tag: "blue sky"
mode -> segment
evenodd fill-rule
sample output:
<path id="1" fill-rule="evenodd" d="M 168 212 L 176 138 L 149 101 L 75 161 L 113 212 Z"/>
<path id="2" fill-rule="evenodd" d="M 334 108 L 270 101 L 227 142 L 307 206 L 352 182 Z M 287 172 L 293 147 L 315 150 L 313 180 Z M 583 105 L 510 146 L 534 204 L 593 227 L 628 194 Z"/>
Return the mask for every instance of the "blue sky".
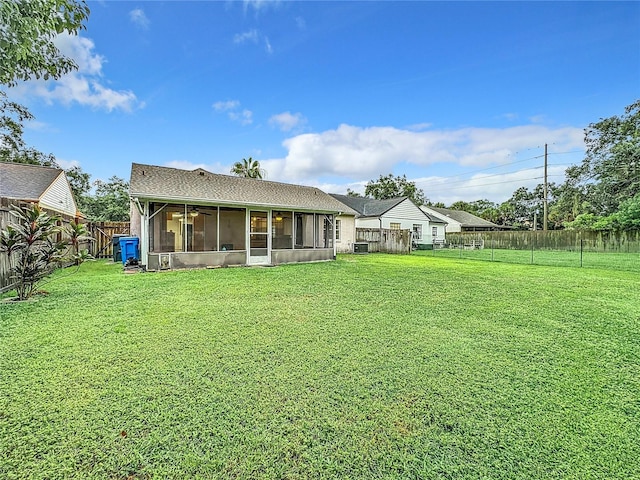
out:
<path id="1" fill-rule="evenodd" d="M 60 36 L 56 44 L 79 63 L 80 69 L 55 82 L 29 81 L 9 90 L 10 97 L 27 105 L 36 116 L 24 135 L 29 145 L 54 154 L 63 166 L 78 164 L 96 180 L 116 175 L 128 180 L 132 162 L 228 173 L 234 162 L 250 156 L 260 161 L 270 180 L 318 186 L 328 192 L 345 193 L 347 188 L 362 192 L 367 181 L 391 173 L 413 179 L 431 201 L 487 199 L 501 203 L 519 186 L 532 187 L 541 182 L 544 143 L 549 144 L 549 181 L 562 182 L 565 167 L 582 159 L 584 127 L 604 117 L 623 113 L 624 107 L 640 97 L 640 2 L 289 2 L 277 1 L 197 2 L 105 1 L 88 3 L 92 11 L 85 30 L 77 37 Z"/>

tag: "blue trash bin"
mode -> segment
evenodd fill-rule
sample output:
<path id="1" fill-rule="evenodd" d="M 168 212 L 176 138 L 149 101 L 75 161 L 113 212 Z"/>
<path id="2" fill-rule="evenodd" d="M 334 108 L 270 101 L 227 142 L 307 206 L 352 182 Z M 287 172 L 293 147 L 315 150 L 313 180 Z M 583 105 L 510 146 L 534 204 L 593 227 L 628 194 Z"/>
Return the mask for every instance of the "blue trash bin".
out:
<path id="1" fill-rule="evenodd" d="M 122 261 L 123 265 L 126 265 L 128 261 L 132 260 L 139 261 L 139 239 L 136 237 L 120 237 L 119 241 Z"/>

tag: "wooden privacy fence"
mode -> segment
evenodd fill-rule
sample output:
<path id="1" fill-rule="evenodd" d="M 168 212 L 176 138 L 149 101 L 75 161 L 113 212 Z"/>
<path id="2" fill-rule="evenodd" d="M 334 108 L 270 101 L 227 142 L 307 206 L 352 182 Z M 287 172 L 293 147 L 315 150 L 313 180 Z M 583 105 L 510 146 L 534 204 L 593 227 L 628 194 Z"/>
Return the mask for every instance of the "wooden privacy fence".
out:
<path id="1" fill-rule="evenodd" d="M 11 205 L 22 206 L 29 206 L 31 203 L 3 197 L 0 200 L 0 230 L 4 229 L 11 223 L 15 222 L 16 218 L 12 214 L 10 209 Z M 11 277 L 11 264 L 10 259 L 7 253 L 2 251 L 0 254 L 0 293 L 11 289 L 14 283 Z M 43 209 L 51 215 L 60 217 L 60 226 L 64 226 L 75 220 L 74 218 L 66 215 L 61 215 L 55 212 Z M 90 243 L 86 242 L 80 247 L 90 249 Z"/>
<path id="2" fill-rule="evenodd" d="M 452 248 L 461 248 L 469 246 L 476 248 L 486 248 L 516 250 L 564 250 L 621 253 L 640 253 L 640 231 L 612 232 L 602 232 L 567 230 L 559 230 L 555 231 L 526 231 L 447 233 L 446 238 L 447 245 Z"/>
<path id="3" fill-rule="evenodd" d="M 90 234 L 94 239 L 90 244 L 89 251 L 96 258 L 113 258 L 113 239 L 114 235 L 124 235 L 126 236 L 130 234 L 130 222 L 93 222 L 88 224 L 88 229 Z"/>
<path id="4" fill-rule="evenodd" d="M 410 230 L 356 228 L 356 243 L 368 243 L 368 252 L 379 252 L 401 254 L 407 254 L 411 253 L 411 240 L 412 236 Z"/>

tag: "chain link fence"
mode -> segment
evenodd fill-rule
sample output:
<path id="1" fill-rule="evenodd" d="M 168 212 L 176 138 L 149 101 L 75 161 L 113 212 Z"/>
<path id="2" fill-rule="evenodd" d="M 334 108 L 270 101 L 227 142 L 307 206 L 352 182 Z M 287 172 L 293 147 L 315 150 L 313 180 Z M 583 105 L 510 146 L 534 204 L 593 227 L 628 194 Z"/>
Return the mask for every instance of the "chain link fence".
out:
<path id="1" fill-rule="evenodd" d="M 620 232 L 541 231 L 515 231 L 511 232 L 487 232 L 447 233 L 445 244 L 433 250 L 420 252 L 420 254 L 443 257 L 512 263 L 610 269 L 640 272 L 640 231 Z"/>

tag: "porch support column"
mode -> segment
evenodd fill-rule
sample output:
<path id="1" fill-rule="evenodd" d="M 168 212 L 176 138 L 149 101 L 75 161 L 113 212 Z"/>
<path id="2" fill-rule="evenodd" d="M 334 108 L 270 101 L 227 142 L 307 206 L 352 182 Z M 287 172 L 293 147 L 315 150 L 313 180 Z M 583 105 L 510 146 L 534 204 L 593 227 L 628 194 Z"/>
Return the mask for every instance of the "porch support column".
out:
<path id="1" fill-rule="evenodd" d="M 143 213 L 141 221 L 141 238 L 140 246 L 141 254 L 141 263 L 146 266 L 148 263 L 149 241 L 149 202 L 145 200 L 143 208 Z"/>

